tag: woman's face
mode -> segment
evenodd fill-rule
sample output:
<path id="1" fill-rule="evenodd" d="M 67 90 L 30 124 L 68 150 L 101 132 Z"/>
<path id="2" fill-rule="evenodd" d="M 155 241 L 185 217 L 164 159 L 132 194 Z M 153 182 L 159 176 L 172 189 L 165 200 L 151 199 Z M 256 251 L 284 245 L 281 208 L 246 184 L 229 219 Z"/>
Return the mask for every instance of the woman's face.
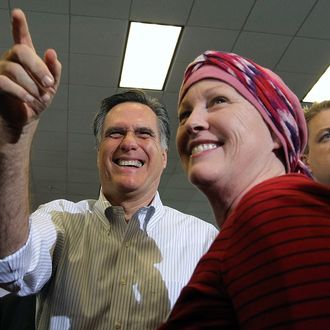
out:
<path id="1" fill-rule="evenodd" d="M 309 151 L 307 157 L 307 163 L 312 171 L 314 177 L 317 181 L 325 184 L 330 185 L 330 109 L 327 109 L 320 112 L 316 115 L 309 121 L 308 128 L 309 134 L 308 141 Z"/>
<path id="2" fill-rule="evenodd" d="M 272 149 L 280 147 L 273 141 L 270 131 L 257 110 L 231 86 L 219 80 L 205 79 L 191 86 L 181 103 L 178 110 L 179 124 L 176 139 L 177 147 L 183 167 L 187 174 L 190 181 L 205 192 L 221 187 L 221 190 L 236 189 L 243 191 L 261 178 L 271 167 L 275 157 Z"/>

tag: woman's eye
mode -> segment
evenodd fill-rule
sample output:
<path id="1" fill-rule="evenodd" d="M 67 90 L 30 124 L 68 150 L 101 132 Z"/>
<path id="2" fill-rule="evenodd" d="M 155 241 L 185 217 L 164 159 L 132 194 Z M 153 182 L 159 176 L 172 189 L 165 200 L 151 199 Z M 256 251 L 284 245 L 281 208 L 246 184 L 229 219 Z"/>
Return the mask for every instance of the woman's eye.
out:
<path id="1" fill-rule="evenodd" d="M 210 101 L 211 105 L 217 104 L 221 104 L 227 102 L 227 99 L 226 98 L 221 96 L 216 96 L 218 97 L 213 98 L 211 102 Z"/>
<path id="2" fill-rule="evenodd" d="M 185 112 L 181 112 L 178 117 L 179 123 L 180 124 L 184 124 L 189 117 L 190 113 L 189 111 L 183 111 Z"/>
<path id="3" fill-rule="evenodd" d="M 320 137 L 320 142 L 321 142 L 325 141 L 330 140 L 330 131 L 326 132 Z"/>

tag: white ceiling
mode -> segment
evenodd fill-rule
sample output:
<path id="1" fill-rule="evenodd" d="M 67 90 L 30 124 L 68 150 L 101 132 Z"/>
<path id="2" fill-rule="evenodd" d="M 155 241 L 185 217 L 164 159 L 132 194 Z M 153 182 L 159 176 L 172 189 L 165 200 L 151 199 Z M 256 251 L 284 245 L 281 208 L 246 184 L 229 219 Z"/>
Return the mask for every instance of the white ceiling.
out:
<path id="1" fill-rule="evenodd" d="M 178 162 L 174 141 L 176 126 L 176 110 L 177 94 L 184 69 L 189 62 L 206 49 L 214 49 L 235 52 L 248 57 L 278 73 L 296 93 L 301 100 L 330 63 L 330 1 L 326 0 L 119 0 L 0 0 L 0 38 L 1 52 L 11 46 L 9 13 L 11 8 L 20 7 L 26 12 L 36 48 L 40 54 L 48 47 L 56 48 L 63 66 L 62 84 L 52 106 L 43 116 L 34 142 L 32 156 L 32 207 L 56 198 L 64 198 L 76 201 L 87 198 L 98 198 L 98 175 L 96 167 L 94 143 L 91 127 L 92 119 L 100 104 L 100 100 L 116 92 L 128 28 L 129 20 L 180 25 L 184 27 L 177 52 L 164 91 L 151 93 L 166 104 L 171 117 L 172 139 L 168 166 L 161 181 L 160 192 L 164 203 L 212 222 L 213 216 L 205 197 L 188 183 Z"/>

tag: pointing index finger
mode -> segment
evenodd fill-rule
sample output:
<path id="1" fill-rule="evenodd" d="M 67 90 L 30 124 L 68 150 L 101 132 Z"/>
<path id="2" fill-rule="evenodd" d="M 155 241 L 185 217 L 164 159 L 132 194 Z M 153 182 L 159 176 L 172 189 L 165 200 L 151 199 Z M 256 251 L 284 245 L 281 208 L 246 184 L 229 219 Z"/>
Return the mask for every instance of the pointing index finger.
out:
<path id="1" fill-rule="evenodd" d="M 12 14 L 12 33 L 15 44 L 24 44 L 28 46 L 32 49 L 34 50 L 34 48 L 32 40 L 25 15 L 22 10 L 18 9 L 13 9 Z"/>

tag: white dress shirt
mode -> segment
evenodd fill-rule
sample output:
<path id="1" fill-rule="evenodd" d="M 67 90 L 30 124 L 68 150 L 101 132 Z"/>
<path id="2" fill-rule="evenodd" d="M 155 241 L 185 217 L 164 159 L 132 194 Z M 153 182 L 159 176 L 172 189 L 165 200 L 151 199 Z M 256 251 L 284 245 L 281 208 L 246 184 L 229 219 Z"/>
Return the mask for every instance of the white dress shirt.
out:
<path id="1" fill-rule="evenodd" d="M 214 226 L 199 219 L 163 205 L 157 193 L 151 205 L 140 209 L 127 224 L 125 220 L 123 208 L 111 206 L 101 192 L 98 200 L 86 200 L 76 203 L 58 199 L 42 206 L 30 216 L 30 231 L 27 243 L 16 253 L 0 261 L 0 282 L 4 288 L 22 295 L 39 292 L 36 324 L 38 329 L 156 329 L 172 308 L 183 286 L 188 282 L 197 262 L 207 250 L 218 232 Z"/>

